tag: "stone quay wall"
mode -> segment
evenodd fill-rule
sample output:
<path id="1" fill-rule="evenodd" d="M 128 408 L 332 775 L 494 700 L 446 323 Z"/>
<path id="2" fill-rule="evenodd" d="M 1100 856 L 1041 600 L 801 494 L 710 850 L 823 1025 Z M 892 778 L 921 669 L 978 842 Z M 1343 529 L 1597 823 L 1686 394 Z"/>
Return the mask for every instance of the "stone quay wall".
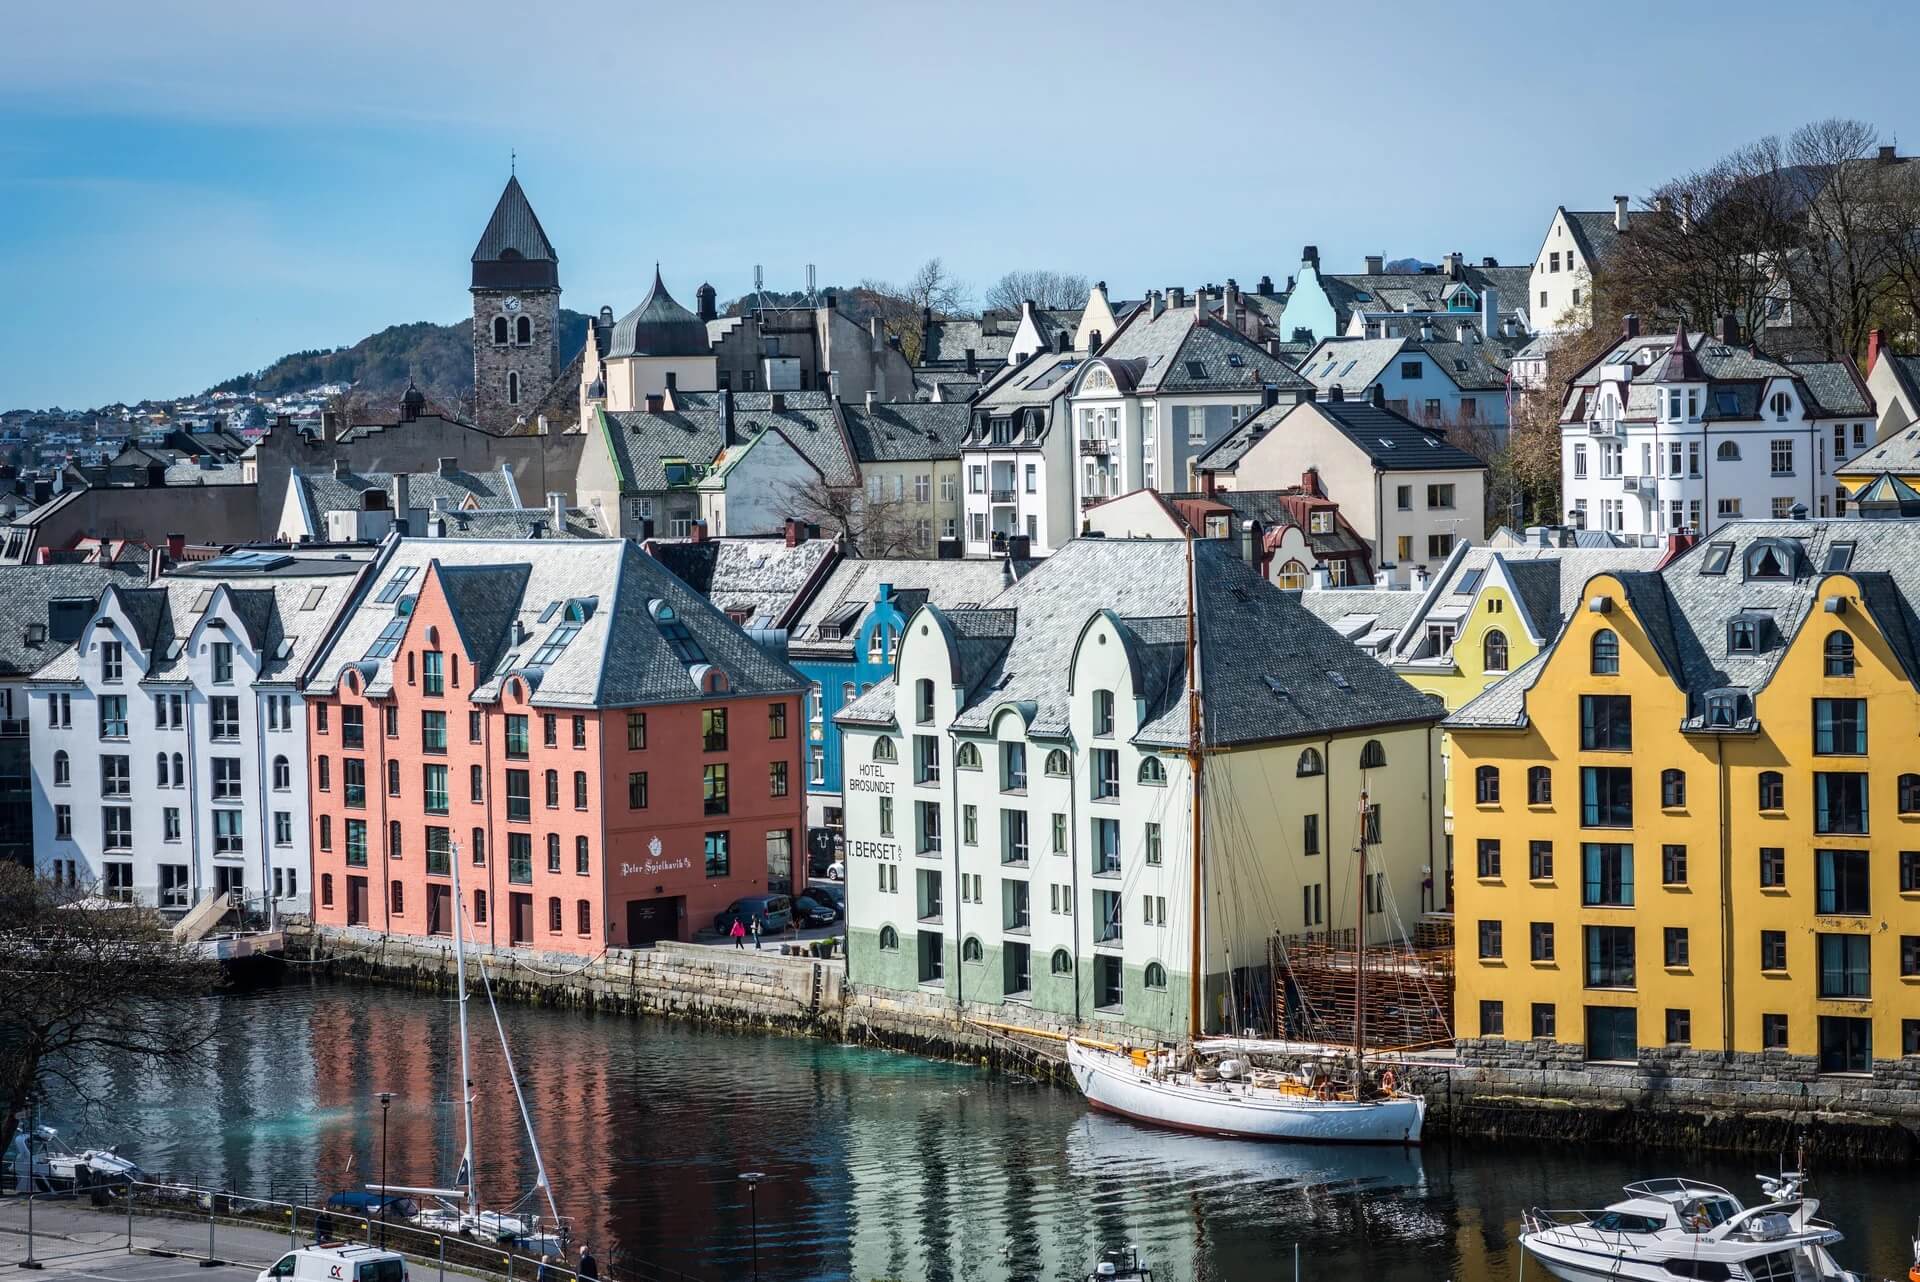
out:
<path id="1" fill-rule="evenodd" d="M 1733 1152 L 1775 1157 L 1803 1148 L 1807 1155 L 1896 1162 L 1920 1160 L 1920 1067 L 1901 1060 L 1875 1064 L 1875 1074 L 1851 1079 L 1819 1074 L 1811 1060 L 1775 1052 L 1725 1059 L 1717 1054 L 1669 1048 L 1645 1048 L 1637 1065 L 1584 1062 L 1577 1046 L 1464 1038 L 1455 1055 L 1423 1054 L 1391 1059 L 1400 1089 L 1422 1092 L 1428 1102 L 1427 1135 L 1464 1142 L 1555 1143 Z M 670 1017 L 735 1028 L 807 1036 L 961 1061 L 1070 1086 L 1057 1039 L 1072 1032 L 1101 1039 L 1108 1029 L 1075 1027 L 1048 1013 L 1012 1005 L 957 1007 L 938 992 L 883 989 L 848 983 L 844 960 L 665 942 L 649 950 L 610 949 L 591 959 L 507 947 L 469 953 L 470 972 L 484 961 L 498 998 L 524 1003 Z M 446 990 L 455 970 L 450 940 L 393 937 L 353 928 L 296 933 L 288 940 L 291 957 L 342 979 Z M 1282 1062 L 1290 1070 L 1326 1061 L 1326 1052 L 1304 1052 Z"/>

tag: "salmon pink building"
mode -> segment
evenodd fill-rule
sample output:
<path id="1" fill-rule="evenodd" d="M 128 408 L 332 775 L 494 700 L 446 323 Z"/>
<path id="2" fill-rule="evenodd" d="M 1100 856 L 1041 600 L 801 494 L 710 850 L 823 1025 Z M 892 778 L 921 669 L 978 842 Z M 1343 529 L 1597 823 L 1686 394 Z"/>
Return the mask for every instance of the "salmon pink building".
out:
<path id="1" fill-rule="evenodd" d="M 738 897 L 786 887 L 805 808 L 800 762 L 804 680 L 633 543 L 622 540 L 495 541 L 403 538 L 392 541 L 307 676 L 314 918 L 319 924 L 412 935 L 452 935 L 456 859 L 467 936 L 481 943 L 580 953 L 689 937 Z"/>

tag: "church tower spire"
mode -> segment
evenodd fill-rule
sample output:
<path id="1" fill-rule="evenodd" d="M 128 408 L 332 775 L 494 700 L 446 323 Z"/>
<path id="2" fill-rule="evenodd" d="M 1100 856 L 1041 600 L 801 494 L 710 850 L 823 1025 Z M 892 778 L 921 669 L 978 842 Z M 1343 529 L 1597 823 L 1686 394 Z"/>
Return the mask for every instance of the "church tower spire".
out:
<path id="1" fill-rule="evenodd" d="M 474 382 L 474 415 L 477 426 L 504 434 L 526 420 L 531 410 L 550 390 L 557 372 L 557 334 L 560 291 L 558 257 L 515 174 L 508 181 L 472 255 Z"/>

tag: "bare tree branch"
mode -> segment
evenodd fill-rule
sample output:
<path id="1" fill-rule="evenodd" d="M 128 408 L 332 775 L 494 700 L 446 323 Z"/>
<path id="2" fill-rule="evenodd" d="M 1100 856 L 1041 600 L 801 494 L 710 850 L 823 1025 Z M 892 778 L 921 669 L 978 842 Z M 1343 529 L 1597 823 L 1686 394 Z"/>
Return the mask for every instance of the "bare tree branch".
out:
<path id="1" fill-rule="evenodd" d="M 1091 287 L 1086 276 L 1075 273 L 1065 273 L 1044 269 L 1008 271 L 985 292 L 982 307 L 991 310 L 1018 312 L 1024 301 L 1031 299 L 1040 308 L 1071 308 L 1085 304 Z"/>
<path id="2" fill-rule="evenodd" d="M 788 482 L 781 492 L 788 513 L 843 538 L 849 557 L 872 559 L 917 555 L 924 551 L 917 546 L 915 525 L 905 498 L 875 497 L 870 491 L 857 486 L 831 486 L 820 480 L 808 482 Z"/>

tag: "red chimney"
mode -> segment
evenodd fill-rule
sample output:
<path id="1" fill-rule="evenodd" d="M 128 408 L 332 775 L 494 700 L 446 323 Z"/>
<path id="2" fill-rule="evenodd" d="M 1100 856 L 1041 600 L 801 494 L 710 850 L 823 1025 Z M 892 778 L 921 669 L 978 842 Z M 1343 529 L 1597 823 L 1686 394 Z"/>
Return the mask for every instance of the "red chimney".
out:
<path id="1" fill-rule="evenodd" d="M 694 543 L 706 543 L 708 535 L 706 520 L 697 520 L 690 523 L 689 532 L 689 540 Z"/>
<path id="2" fill-rule="evenodd" d="M 1326 496 L 1316 467 L 1311 467 L 1302 474 L 1302 488 L 1308 494 L 1317 498 L 1325 498 Z"/>
<path id="3" fill-rule="evenodd" d="M 1212 469 L 1201 471 L 1202 489 L 1203 494 L 1210 498 L 1215 497 L 1217 490 L 1216 474 Z"/>
<path id="4" fill-rule="evenodd" d="M 170 533 L 166 537 L 166 550 L 169 560 L 176 564 L 184 562 L 186 542 L 184 534 Z"/>
<path id="5" fill-rule="evenodd" d="M 1698 533 L 1690 528 L 1672 532 L 1667 536 L 1665 553 L 1655 569 L 1662 569 L 1677 559 L 1698 542 Z"/>
<path id="6" fill-rule="evenodd" d="M 785 519 L 784 531 L 785 535 L 785 545 L 790 548 L 798 546 L 805 538 L 803 523 L 791 516 Z"/>
<path id="7" fill-rule="evenodd" d="M 1876 328 L 1869 331 L 1865 372 L 1869 375 L 1873 369 L 1881 350 L 1883 343 L 1883 333 L 1881 329 Z"/>

